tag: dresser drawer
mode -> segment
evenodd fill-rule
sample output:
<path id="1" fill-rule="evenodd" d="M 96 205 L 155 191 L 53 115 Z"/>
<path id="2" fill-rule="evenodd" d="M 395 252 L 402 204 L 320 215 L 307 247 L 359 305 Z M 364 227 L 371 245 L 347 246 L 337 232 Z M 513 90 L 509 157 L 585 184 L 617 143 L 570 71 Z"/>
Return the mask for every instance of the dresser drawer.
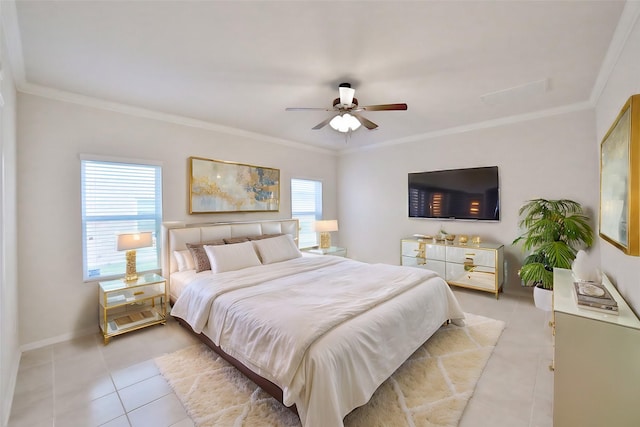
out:
<path id="1" fill-rule="evenodd" d="M 495 267 L 476 266 L 454 263 L 446 263 L 446 281 L 452 284 L 475 288 L 495 291 L 497 284 Z"/>
<path id="2" fill-rule="evenodd" d="M 146 299 L 165 296 L 165 282 L 161 282 L 142 286 L 128 287 L 111 291 L 103 292 L 102 297 L 100 299 L 100 304 L 106 308 L 135 303 Z"/>
<path id="3" fill-rule="evenodd" d="M 402 241 L 402 257 L 420 257 L 432 260 L 446 261 L 446 246 L 431 244 L 414 240 L 412 241 Z"/>
<path id="4" fill-rule="evenodd" d="M 444 261 L 423 259 L 423 258 L 408 257 L 402 256 L 402 265 L 407 266 L 418 267 L 428 269 L 433 271 L 441 277 L 445 279 L 446 273 L 446 265 Z"/>
<path id="5" fill-rule="evenodd" d="M 483 266 L 495 268 L 496 264 L 496 251 L 472 247 L 446 247 L 446 261 L 453 263 L 465 264 L 465 263 L 477 266 Z"/>

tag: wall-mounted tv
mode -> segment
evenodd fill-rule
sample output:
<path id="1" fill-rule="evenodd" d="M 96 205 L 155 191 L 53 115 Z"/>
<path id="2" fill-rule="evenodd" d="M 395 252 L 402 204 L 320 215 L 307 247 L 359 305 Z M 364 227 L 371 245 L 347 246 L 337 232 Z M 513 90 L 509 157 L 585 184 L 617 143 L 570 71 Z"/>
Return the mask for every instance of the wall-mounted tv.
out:
<path id="1" fill-rule="evenodd" d="M 470 220 L 500 221 L 499 183 L 498 166 L 458 169 L 408 173 L 408 212 L 410 218 L 455 219 Z"/>

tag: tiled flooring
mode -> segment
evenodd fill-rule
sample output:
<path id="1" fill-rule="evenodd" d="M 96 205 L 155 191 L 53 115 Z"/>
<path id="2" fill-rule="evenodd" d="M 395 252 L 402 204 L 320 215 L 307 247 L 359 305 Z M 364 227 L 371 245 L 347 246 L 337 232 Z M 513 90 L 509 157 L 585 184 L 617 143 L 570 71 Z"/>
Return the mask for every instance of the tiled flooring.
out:
<path id="1" fill-rule="evenodd" d="M 115 338 L 105 347 L 99 334 L 23 353 L 21 361 L 9 427 L 87 427 L 94 426 L 117 427 L 182 427 L 193 426 L 180 402 L 159 373 L 152 359 L 158 356 L 198 342 L 172 320 L 164 326 L 155 326 Z M 552 356 L 552 344 L 548 323 L 550 315 L 534 308 L 531 296 L 519 289 L 501 294 L 499 301 L 489 294 L 453 288 L 465 311 L 504 320 L 507 326 L 482 376 L 460 423 L 460 427 L 552 427 L 553 375 L 548 369 Z"/>

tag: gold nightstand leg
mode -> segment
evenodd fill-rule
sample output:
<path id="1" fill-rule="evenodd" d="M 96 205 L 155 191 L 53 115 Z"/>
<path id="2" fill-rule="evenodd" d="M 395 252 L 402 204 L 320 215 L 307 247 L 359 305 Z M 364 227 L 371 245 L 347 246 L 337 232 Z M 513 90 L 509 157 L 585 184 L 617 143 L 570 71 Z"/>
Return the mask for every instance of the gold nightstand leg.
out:
<path id="1" fill-rule="evenodd" d="M 110 337 L 106 336 L 104 336 L 104 345 L 105 345 L 109 344 L 110 340 Z"/>

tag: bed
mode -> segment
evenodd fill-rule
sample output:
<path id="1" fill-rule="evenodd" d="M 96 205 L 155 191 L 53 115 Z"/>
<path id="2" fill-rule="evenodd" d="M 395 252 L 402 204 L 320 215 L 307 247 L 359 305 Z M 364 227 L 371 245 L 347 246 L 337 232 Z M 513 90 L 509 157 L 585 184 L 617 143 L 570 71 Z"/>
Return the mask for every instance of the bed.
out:
<path id="1" fill-rule="evenodd" d="M 465 316 L 446 282 L 429 270 L 380 264 L 368 264 L 340 257 L 316 255 L 300 252 L 297 247 L 298 221 L 291 219 L 265 221 L 190 225 L 182 224 L 165 225 L 163 230 L 164 248 L 163 273 L 169 280 L 173 316 L 184 326 L 278 400 L 298 413 L 303 427 L 342 426 L 344 417 L 354 409 L 365 404 L 379 386 L 420 346 L 443 324 L 450 320 L 461 325 Z"/>

